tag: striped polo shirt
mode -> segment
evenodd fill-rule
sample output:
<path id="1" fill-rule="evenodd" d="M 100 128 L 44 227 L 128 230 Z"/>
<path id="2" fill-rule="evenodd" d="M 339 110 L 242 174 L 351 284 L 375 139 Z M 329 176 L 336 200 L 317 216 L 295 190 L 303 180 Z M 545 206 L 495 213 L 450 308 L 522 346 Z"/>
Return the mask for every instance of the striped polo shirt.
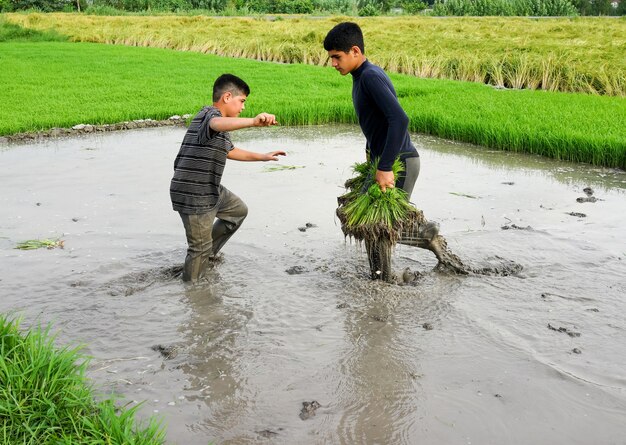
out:
<path id="1" fill-rule="evenodd" d="M 174 175 L 171 181 L 170 190 L 170 196 L 174 210 L 186 214 L 194 214 L 207 213 L 218 203 L 219 195 L 219 188 L 227 157 L 228 152 L 234 148 L 228 132 L 216 132 L 209 127 L 209 123 L 212 118 L 222 116 L 219 110 L 212 106 L 205 106 L 193 119 L 186 133 L 174 163 Z"/>

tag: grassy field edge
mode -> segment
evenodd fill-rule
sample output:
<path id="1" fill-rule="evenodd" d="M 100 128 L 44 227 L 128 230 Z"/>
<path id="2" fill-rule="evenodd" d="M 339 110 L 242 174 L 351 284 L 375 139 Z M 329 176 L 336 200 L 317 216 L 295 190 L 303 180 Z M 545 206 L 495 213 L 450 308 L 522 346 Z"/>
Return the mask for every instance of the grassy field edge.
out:
<path id="1" fill-rule="evenodd" d="M 298 64 L 288 65 L 161 49 L 64 42 L 0 42 L 0 61 L 6 68 L 0 72 L 0 81 L 5 87 L 0 90 L 0 135 L 72 126 L 78 123 L 103 124 L 144 118 L 163 119 L 175 114 L 194 113 L 209 100 L 211 83 L 220 73 L 231 72 L 247 80 L 253 89 L 244 115 L 266 111 L 276 114 L 283 125 L 356 123 L 351 101 L 351 76 L 342 77 L 331 68 Z M 410 118 L 412 131 L 504 150 L 532 153 L 559 159 L 626 169 L 626 135 L 620 122 L 626 122 L 626 110 L 624 98 L 523 90 L 503 90 L 476 83 L 416 78 L 412 76 L 391 74 L 400 100 Z"/>

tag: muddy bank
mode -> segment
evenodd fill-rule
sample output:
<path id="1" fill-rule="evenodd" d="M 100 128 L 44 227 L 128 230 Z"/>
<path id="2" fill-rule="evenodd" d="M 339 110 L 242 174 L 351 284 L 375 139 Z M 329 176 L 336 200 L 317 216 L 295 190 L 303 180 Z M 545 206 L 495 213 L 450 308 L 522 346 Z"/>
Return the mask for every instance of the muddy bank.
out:
<path id="1" fill-rule="evenodd" d="M 501 275 L 443 274 L 434 270 L 437 262 L 433 253 L 400 244 L 393 252 L 394 272 L 408 277 L 403 286 L 371 281 L 365 248 L 345 240 L 334 209 L 354 161 L 362 160 L 364 142 L 357 128 L 328 126 L 245 131 L 232 138 L 236 146 L 257 151 L 284 150 L 289 154 L 281 163 L 303 167 L 295 170 L 266 171 L 267 164 L 228 163 L 223 183 L 247 203 L 250 212 L 240 231 L 228 243 L 206 286 L 186 288 L 177 276 L 186 249 L 181 220 L 170 208 L 168 190 L 173 162 L 185 130 L 179 126 L 95 133 L 75 138 L 47 138 L 33 144 L 9 144 L 0 149 L 0 176 L 4 182 L 0 205 L 0 311 L 23 315 L 25 325 L 52 321 L 61 344 L 82 343 L 93 358 L 89 375 L 103 392 L 115 392 L 129 407 L 143 401 L 139 414 L 160 416 L 168 426 L 168 443 L 189 445 L 262 443 L 435 443 L 578 444 L 622 442 L 626 412 L 625 343 L 626 253 L 623 248 L 623 216 L 626 212 L 626 178 L 623 173 L 486 150 L 415 135 L 423 165 L 413 197 L 416 205 L 439 224 L 450 249 L 474 269 L 502 268 Z M 16 243 L 30 238 L 64 239 L 64 249 L 14 250 Z M 591 187 L 597 202 L 576 202 Z M 585 219 L 568 215 L 585 212 Z"/>
<path id="2" fill-rule="evenodd" d="M 34 142 L 52 138 L 86 135 L 96 133 L 147 128 L 178 126 L 186 126 L 187 120 L 192 116 L 188 114 L 181 116 L 175 115 L 163 120 L 141 119 L 110 124 L 93 125 L 91 124 L 79 124 L 75 125 L 70 128 L 53 128 L 48 130 L 35 132 L 18 133 L 13 135 L 0 136 L 0 144 Z"/>

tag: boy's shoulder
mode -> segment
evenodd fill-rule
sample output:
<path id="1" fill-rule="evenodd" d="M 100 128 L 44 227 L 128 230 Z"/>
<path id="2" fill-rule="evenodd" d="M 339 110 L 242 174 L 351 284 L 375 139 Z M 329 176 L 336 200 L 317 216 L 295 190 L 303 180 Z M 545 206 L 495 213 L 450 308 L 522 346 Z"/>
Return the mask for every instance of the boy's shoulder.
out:
<path id="1" fill-rule="evenodd" d="M 196 118 L 200 118 L 204 119 L 206 117 L 221 117 L 222 115 L 218 108 L 212 105 L 205 105 L 200 109 L 196 115 Z"/>
<path id="2" fill-rule="evenodd" d="M 387 85 L 391 84 L 391 80 L 385 71 L 380 67 L 376 65 L 370 64 L 363 72 L 361 76 L 361 82 L 368 88 L 378 88 L 382 85 Z"/>

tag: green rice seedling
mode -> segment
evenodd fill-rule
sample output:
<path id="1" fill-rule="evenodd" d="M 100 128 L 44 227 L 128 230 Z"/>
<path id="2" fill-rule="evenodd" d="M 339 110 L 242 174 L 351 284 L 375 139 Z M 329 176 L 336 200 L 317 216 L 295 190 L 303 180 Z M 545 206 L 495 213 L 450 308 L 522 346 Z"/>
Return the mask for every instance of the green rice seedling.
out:
<path id="1" fill-rule="evenodd" d="M 410 221 L 416 209 L 409 203 L 405 192 L 398 188 L 387 188 L 384 193 L 374 179 L 377 168 L 378 160 L 371 161 L 354 165 L 353 169 L 356 174 L 354 178 L 348 180 L 345 185 L 350 191 L 338 198 L 339 206 L 337 213 L 342 223 L 342 229 L 345 235 L 360 240 L 388 239 L 393 245 L 399 238 L 403 225 Z M 397 159 L 391 168 L 396 179 L 403 170 L 402 163 Z"/>
<path id="2" fill-rule="evenodd" d="M 58 239 L 33 239 L 20 242 L 16 245 L 15 249 L 26 250 L 33 250 L 41 248 L 51 249 L 58 248 L 64 248 L 64 240 Z"/>
<path id="3" fill-rule="evenodd" d="M 284 165 L 280 165 L 272 166 L 268 166 L 264 167 L 263 171 L 266 172 L 271 172 L 289 170 L 293 170 L 303 168 L 305 167 L 303 166 L 288 165 Z"/>

